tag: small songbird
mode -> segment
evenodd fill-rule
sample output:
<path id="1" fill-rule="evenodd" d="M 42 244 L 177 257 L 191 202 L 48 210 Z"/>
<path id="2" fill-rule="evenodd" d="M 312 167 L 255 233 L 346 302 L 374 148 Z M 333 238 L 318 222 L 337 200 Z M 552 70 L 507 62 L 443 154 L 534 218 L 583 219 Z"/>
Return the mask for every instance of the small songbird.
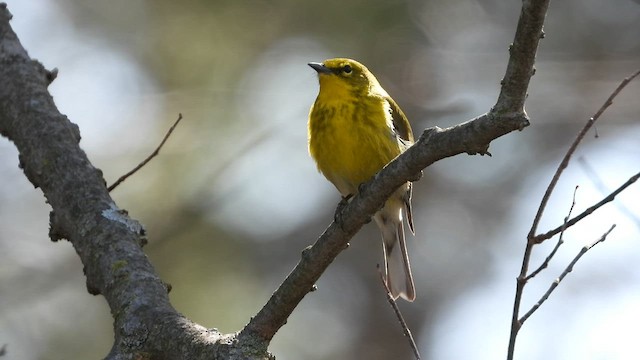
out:
<path id="1" fill-rule="evenodd" d="M 396 103 L 381 86 L 375 77 L 365 66 L 354 60 L 343 58 L 335 58 L 319 63 L 308 63 L 318 74 L 320 87 L 318 95 L 310 111 L 308 129 L 309 151 L 319 170 L 338 190 L 345 199 L 357 193 L 359 185 L 367 181 L 392 160 L 408 148 L 414 140 L 409 121 Z M 373 216 L 382 234 L 385 265 L 386 282 L 394 299 L 401 297 L 409 301 L 415 300 L 415 292 L 405 240 L 404 219 L 414 234 L 411 207 L 412 184 L 408 181 L 395 191 L 386 202 L 383 208 Z"/>

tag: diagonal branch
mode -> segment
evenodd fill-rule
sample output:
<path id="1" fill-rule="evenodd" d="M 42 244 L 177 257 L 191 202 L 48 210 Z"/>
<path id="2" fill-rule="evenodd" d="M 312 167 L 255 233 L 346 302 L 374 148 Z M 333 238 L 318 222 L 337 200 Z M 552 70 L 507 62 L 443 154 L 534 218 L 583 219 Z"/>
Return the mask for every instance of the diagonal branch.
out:
<path id="1" fill-rule="evenodd" d="M 633 176 L 623 185 L 600 202 L 589 208 L 579 215 L 553 230 L 541 235 L 535 236 L 536 231 L 550 197 L 560 177 L 564 170 L 568 165 L 574 152 L 586 134 L 618 95 L 628 84 L 640 74 L 640 69 L 628 77 L 623 80 L 594 115 L 587 122 L 581 130 L 567 151 L 548 186 L 543 196 L 529 232 L 527 236 L 527 242 L 524 251 L 520 273 L 516 282 L 516 290 L 514 298 L 514 303 L 512 311 L 512 321 L 507 356 L 507 360 L 512 360 L 514 355 L 517 335 L 522 325 L 519 318 L 520 308 L 523 292 L 528 279 L 527 274 L 533 247 L 534 246 L 560 232 L 562 232 L 593 212 L 603 205 L 611 201 L 622 191 L 636 181 L 640 177 L 640 173 Z"/>
<path id="2" fill-rule="evenodd" d="M 604 205 L 614 200 L 616 196 L 638 180 L 640 177 L 640 172 L 632 176 L 623 184 L 599 202 L 588 208 L 581 213 L 564 224 L 553 229 L 545 233 L 538 235 L 533 238 L 534 243 L 540 243 L 552 237 L 577 223 Z"/>
<path id="3" fill-rule="evenodd" d="M 174 123 L 169 129 L 163 138 L 160 143 L 152 153 L 134 168 L 116 180 L 112 185 L 108 186 L 107 190 L 110 192 L 114 189 L 129 177 L 134 174 L 148 163 L 152 159 L 159 154 L 159 152 L 166 142 L 174 130 L 182 119 L 182 114 L 180 113 L 178 117 Z"/>
<path id="4" fill-rule="evenodd" d="M 396 302 L 391 294 L 391 291 L 388 286 L 383 273 L 380 271 L 380 267 L 378 265 L 378 270 L 380 277 L 381 283 L 385 290 L 386 297 L 388 302 L 394 311 L 395 315 L 403 330 L 404 335 L 408 340 L 416 360 L 422 360 L 417 346 L 413 337 L 412 333 L 407 324 Z"/>
<path id="5" fill-rule="evenodd" d="M 533 239 L 536 231 L 549 199 L 563 171 L 567 167 L 572 156 L 578 146 L 586 134 L 609 106 L 613 105 L 613 101 L 624 88 L 634 79 L 640 75 L 640 69 L 630 76 L 624 79 L 619 85 L 611 94 L 605 102 L 591 118 L 587 122 L 578 134 L 576 138 L 568 150 L 556 171 L 549 185 L 546 190 L 534 219 L 528 235 L 528 239 Z"/>
<path id="6" fill-rule="evenodd" d="M 606 240 L 607 236 L 612 232 L 616 225 L 614 224 L 597 240 L 589 245 L 583 247 L 580 251 L 569 264 L 555 281 L 553 281 L 549 288 L 532 308 L 519 319 L 519 323 L 522 325 L 531 315 L 536 312 L 543 303 L 547 301 L 547 300 L 551 294 L 557 287 L 564 278 L 571 272 L 572 272 L 575 265 L 580 259 L 583 255 L 596 245 Z"/>
<path id="7" fill-rule="evenodd" d="M 346 247 L 348 242 L 382 205 L 394 190 L 408 180 L 414 180 L 423 169 L 436 161 L 459 154 L 486 154 L 491 141 L 515 130 L 521 130 L 530 124 L 523 107 L 539 41 L 542 33 L 542 26 L 549 1 L 533 1 L 525 0 L 523 6 L 514 43 L 510 50 L 510 58 L 500 95 L 495 106 L 487 113 L 459 125 L 445 129 L 436 127 L 425 130 L 416 143 L 384 168 L 371 180 L 362 186 L 358 194 L 342 209 L 340 217 L 330 225 L 314 244 L 303 251 L 302 258 L 265 305 L 240 333 L 239 338 L 256 338 L 267 343 L 286 322 L 288 317 L 339 253 Z"/>
<path id="8" fill-rule="evenodd" d="M 610 191 L 598 175 L 595 169 L 593 169 L 585 157 L 582 156 L 578 158 L 578 162 L 587 175 L 594 185 L 602 195 L 609 194 Z M 640 228 L 640 218 L 630 209 L 621 202 L 617 202 L 616 206 L 625 216 L 635 223 L 636 227 Z"/>
<path id="9" fill-rule="evenodd" d="M 145 233 L 141 224 L 127 215 L 126 211 L 118 208 L 107 190 L 101 171 L 93 166 L 79 145 L 80 135 L 79 128 L 58 111 L 47 88 L 52 79 L 51 74 L 38 62 L 29 57 L 9 23 L 12 16 L 4 4 L 0 3 L 0 99 L 0 134 L 12 141 L 18 150 L 20 166 L 31 183 L 42 191 L 52 209 L 50 217 L 50 236 L 53 241 L 64 238 L 71 242 L 83 264 L 89 292 L 103 295 L 114 315 L 114 344 L 107 359 L 161 358 L 166 359 L 229 359 L 229 349 L 232 345 L 225 336 L 214 330 L 209 330 L 186 319 L 171 306 L 166 287 L 141 249 Z M 237 358 L 247 359 L 238 352 Z"/>
<path id="10" fill-rule="evenodd" d="M 260 311 L 239 334 L 224 335 L 193 323 L 175 311 L 170 304 L 165 286 L 140 248 L 145 231 L 140 224 L 117 207 L 106 188 L 100 171 L 93 166 L 79 145 L 79 129 L 58 111 L 47 89 L 52 76 L 37 62 L 30 59 L 9 24 L 10 15 L 5 6 L 0 5 L 0 94 L 0 133 L 13 141 L 20 153 L 20 163 L 29 181 L 41 189 L 52 208 L 51 235 L 52 239 L 66 238 L 72 243 L 85 267 L 89 290 L 104 295 L 114 315 L 115 342 L 108 359 L 127 359 L 136 357 L 205 359 L 260 359 L 269 357 L 266 351 L 268 343 L 326 268 L 345 247 L 350 238 L 367 222 L 396 188 L 406 181 L 415 179 L 422 169 L 439 160 L 459 154 L 486 154 L 491 140 L 530 125 L 523 108 L 546 12 L 548 1 L 524 0 L 520 17 L 500 95 L 495 105 L 489 112 L 462 124 L 446 129 L 434 128 L 426 130 L 413 146 L 378 173 L 343 210 L 338 220 L 331 224 L 314 245 L 305 250 L 299 263 Z"/>

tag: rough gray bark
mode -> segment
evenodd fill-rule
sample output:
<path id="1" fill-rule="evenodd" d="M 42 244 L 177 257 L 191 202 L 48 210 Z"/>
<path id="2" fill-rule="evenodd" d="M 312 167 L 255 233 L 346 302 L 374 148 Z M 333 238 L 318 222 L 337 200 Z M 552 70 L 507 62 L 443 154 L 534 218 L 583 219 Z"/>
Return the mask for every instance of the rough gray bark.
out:
<path id="1" fill-rule="evenodd" d="M 169 302 L 166 285 L 161 281 L 142 250 L 145 240 L 144 228 L 123 210 L 119 209 L 109 195 L 100 170 L 94 167 L 79 146 L 80 135 L 77 127 L 58 111 L 46 88 L 56 75 L 47 71 L 40 63 L 29 58 L 9 24 L 11 16 L 4 3 L 0 6 L 0 134 L 14 142 L 20 154 L 20 165 L 33 185 L 41 189 L 52 209 L 50 238 L 55 241 L 64 238 L 71 242 L 84 265 L 89 293 L 103 295 L 110 306 L 114 319 L 115 342 L 108 359 L 265 359 L 270 357 L 267 347 L 271 339 L 335 257 L 343 250 L 350 239 L 382 205 L 387 197 L 402 183 L 415 179 L 422 169 L 441 159 L 463 153 L 486 154 L 491 141 L 515 130 L 521 130 L 530 123 L 523 107 L 546 11 L 549 1 L 524 1 L 517 32 L 499 100 L 491 111 L 465 123 L 448 129 L 432 128 L 425 131 L 416 144 L 386 167 L 362 188 L 313 246 L 305 250 L 299 263 L 264 307 L 237 336 L 233 334 L 224 335 L 196 324 L 176 312 Z"/>
<path id="2" fill-rule="evenodd" d="M 0 133 L 14 143 L 20 154 L 20 166 L 31 183 L 42 190 L 47 202 L 52 208 L 50 219 L 50 236 L 53 241 L 65 238 L 71 242 L 82 261 L 87 279 L 87 290 L 93 294 L 103 294 L 114 316 L 114 345 L 108 359 L 180 359 L 231 359 L 228 337 L 193 323 L 175 311 L 169 302 L 166 285 L 161 281 L 142 250 L 145 240 L 144 228 L 124 211 L 118 208 L 107 191 L 101 171 L 93 166 L 79 145 L 80 135 L 79 128 L 58 111 L 47 89 L 55 74 L 48 71 L 37 61 L 30 59 L 9 24 L 11 15 L 4 4 L 0 4 L 0 118 Z"/>

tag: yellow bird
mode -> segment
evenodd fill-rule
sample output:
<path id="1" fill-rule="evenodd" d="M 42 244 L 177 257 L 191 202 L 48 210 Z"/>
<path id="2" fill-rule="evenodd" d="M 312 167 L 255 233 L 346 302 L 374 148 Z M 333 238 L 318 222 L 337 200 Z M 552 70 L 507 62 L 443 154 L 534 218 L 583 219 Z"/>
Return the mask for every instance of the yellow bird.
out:
<path id="1" fill-rule="evenodd" d="M 413 144 L 414 139 L 409 121 L 396 103 L 381 86 L 375 77 L 365 66 L 354 60 L 343 58 L 335 58 L 319 63 L 308 63 L 318 74 L 320 87 L 318 95 L 310 111 L 308 127 L 309 152 L 321 173 L 336 187 L 343 197 L 347 198 L 357 193 L 359 185 L 367 181 L 392 160 Z M 401 297 L 409 301 L 415 300 L 415 292 L 404 234 L 404 218 L 414 234 L 411 207 L 412 184 L 407 182 L 395 191 L 380 210 L 373 217 L 382 234 L 385 265 L 386 282 L 394 299 Z"/>

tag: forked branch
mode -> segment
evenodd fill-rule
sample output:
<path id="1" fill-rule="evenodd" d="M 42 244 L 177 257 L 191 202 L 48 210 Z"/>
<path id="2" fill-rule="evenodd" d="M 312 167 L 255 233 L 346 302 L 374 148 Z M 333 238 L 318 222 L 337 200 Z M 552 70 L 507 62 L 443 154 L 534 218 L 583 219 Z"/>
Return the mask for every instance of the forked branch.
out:
<path id="1" fill-rule="evenodd" d="M 536 312 L 543 303 L 547 301 L 547 300 L 551 294 L 568 274 L 573 271 L 574 266 L 580 259 L 580 258 L 596 245 L 606 240 L 607 236 L 612 232 L 616 225 L 614 224 L 598 239 L 594 242 L 588 245 L 583 247 L 555 281 L 553 281 L 548 289 L 545 293 L 528 312 L 523 315 L 519 320 L 520 325 L 524 324 L 524 323 L 532 314 Z"/>
<path id="2" fill-rule="evenodd" d="M 528 234 L 520 272 L 516 282 L 516 291 L 514 297 L 514 303 L 512 311 L 512 321 L 507 356 L 507 360 L 512 360 L 514 355 L 516 338 L 524 320 L 537 310 L 538 305 L 521 318 L 519 317 L 523 292 L 527 281 L 540 272 L 548 263 L 562 243 L 562 237 L 567 229 L 576 224 L 613 199 L 619 194 L 640 178 L 640 173 L 631 177 L 622 185 L 602 200 L 587 209 L 577 216 L 569 220 L 565 219 L 563 224 L 543 234 L 535 235 L 536 231 L 546 207 L 558 181 L 569 163 L 575 151 L 587 133 L 601 116 L 612 104 L 614 100 L 625 87 L 634 79 L 640 75 L 640 70 L 638 70 L 623 80 L 591 118 L 586 123 L 579 132 L 560 163 L 542 198 Z M 538 269 L 531 274 L 527 276 L 532 252 L 534 246 L 554 236 L 559 233 L 561 234 L 561 238 L 552 252 Z M 540 304 L 546 300 L 557 284 L 555 284 L 541 300 Z M 571 263 L 568 269 L 572 269 L 575 262 Z M 602 237 L 606 238 L 612 228 Z M 583 254 L 576 257 L 576 262 Z M 603 239 L 593 244 L 594 245 L 604 240 Z"/>

